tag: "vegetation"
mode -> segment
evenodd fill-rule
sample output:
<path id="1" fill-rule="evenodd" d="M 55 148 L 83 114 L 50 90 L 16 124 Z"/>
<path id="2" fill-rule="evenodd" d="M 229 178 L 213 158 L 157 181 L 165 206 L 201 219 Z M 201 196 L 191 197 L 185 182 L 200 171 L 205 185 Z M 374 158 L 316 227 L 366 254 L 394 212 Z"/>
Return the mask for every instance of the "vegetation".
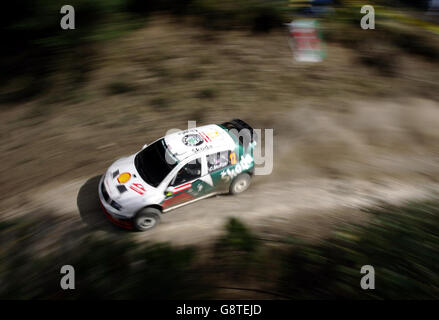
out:
<path id="1" fill-rule="evenodd" d="M 59 0 L 42 1 L 27 0 L 15 3 L 7 10 L 2 10 L 1 23 L 1 34 L 5 48 L 0 55 L 0 66 L 3 72 L 0 76 L 0 102 L 19 102 L 36 96 L 51 85 L 53 71 L 68 73 L 71 83 L 68 87 L 76 87 L 86 80 L 88 72 L 93 68 L 95 52 L 92 45 L 99 40 L 107 40 L 119 36 L 132 29 L 144 25 L 151 13 L 164 12 L 180 16 L 184 15 L 195 16 L 200 23 L 209 28 L 229 29 L 239 27 L 249 28 L 256 32 L 265 32 L 282 25 L 283 19 L 277 8 L 279 1 L 248 0 L 236 1 L 186 0 L 147 1 L 139 0 L 113 0 L 109 1 L 99 0 L 95 1 L 81 0 L 74 3 L 76 21 L 74 30 L 65 31 L 60 28 L 60 9 L 65 3 Z"/>
<path id="2" fill-rule="evenodd" d="M 1 31 L 5 49 L 0 54 L 0 66 L 3 71 L 0 77 L 0 103 L 21 102 L 28 100 L 46 91 L 57 83 L 59 78 L 64 79 L 63 90 L 55 95 L 69 98 L 68 90 L 80 88 L 87 80 L 91 72 L 97 65 L 98 57 L 97 42 L 117 38 L 135 28 L 145 25 L 151 15 L 164 13 L 177 16 L 179 20 L 185 17 L 190 17 L 189 21 L 196 23 L 208 29 L 220 29 L 224 30 L 240 28 L 258 32 L 266 32 L 282 26 L 297 14 L 296 9 L 288 7 L 286 0 L 164 0 L 145 1 L 141 0 L 99 0 L 95 1 L 81 0 L 75 1 L 76 30 L 63 31 L 59 25 L 61 17 L 60 8 L 65 4 L 59 0 L 42 1 L 25 0 L 2 12 Z M 406 52 L 436 62 L 439 58 L 439 47 L 433 37 L 420 29 L 403 28 L 387 23 L 389 19 L 378 14 L 381 30 L 366 34 L 357 26 L 362 16 L 358 6 L 343 6 L 337 0 L 335 12 L 321 17 L 325 40 L 338 42 L 358 51 L 358 61 L 365 66 L 376 69 L 379 73 L 391 76 L 397 75 L 399 52 Z M 110 85 L 108 92 L 112 94 L 118 94 L 131 89 Z M 201 93 L 200 97 L 212 98 L 210 93 Z M 157 73 L 165 74 L 168 70 L 156 69 Z M 390 52 L 381 50 L 384 45 L 389 47 Z M 198 77 L 195 72 L 187 77 Z M 388 5 L 389 1 L 382 1 L 381 4 Z M 419 2 L 406 0 L 407 4 Z"/>
<path id="3" fill-rule="evenodd" d="M 90 234 L 80 241 L 41 257 L 35 257 L 30 249 L 35 243 L 34 235 L 40 231 L 43 223 L 36 221 L 24 221 L 5 222 L 0 225 L 2 245 L 0 256 L 0 299 L 54 299 L 99 298 L 117 299 L 126 298 L 181 299 L 210 298 L 215 297 L 216 288 L 230 280 L 237 286 L 255 282 L 261 292 L 271 292 L 274 296 L 298 299 L 330 299 L 337 298 L 354 299 L 437 299 L 439 295 L 439 284 L 437 276 L 439 261 L 439 207 L 437 201 L 413 203 L 399 207 L 384 205 L 379 208 L 367 211 L 372 217 L 368 224 L 347 226 L 337 229 L 332 237 L 321 243 L 310 244 L 298 239 L 289 238 L 277 249 L 258 239 L 256 235 L 233 217 L 226 226 L 225 233 L 212 248 L 211 261 L 200 262 L 201 255 L 193 248 L 174 248 L 166 244 L 140 244 L 130 241 L 128 233 L 123 241 L 120 236 Z M 76 272 L 76 290 L 64 291 L 60 289 L 60 267 L 66 264 L 74 265 Z M 361 290 L 360 285 L 360 270 L 363 265 L 372 265 L 375 269 L 375 290 Z"/>
<path id="4" fill-rule="evenodd" d="M 357 298 L 402 299 L 438 299 L 439 291 L 437 276 L 439 257 L 437 249 L 439 244 L 439 210 L 436 201 L 426 203 L 413 203 L 402 207 L 384 206 L 379 209 L 368 211 L 373 215 L 371 223 L 363 226 L 353 226 L 337 231 L 334 237 L 323 244 L 308 246 L 304 246 L 300 242 L 293 245 L 284 259 L 284 265 L 280 288 L 281 291 L 295 298 L 345 298 L 352 299 Z M 359 289 L 360 269 L 362 265 L 371 265 L 375 267 L 376 283 L 376 289 L 364 291 Z"/>
<path id="5" fill-rule="evenodd" d="M 193 248 L 176 249 L 164 244 L 153 244 L 139 245 L 127 240 L 122 240 L 118 237 L 109 235 L 103 237 L 92 233 L 70 247 L 57 250 L 42 257 L 35 257 L 29 249 L 33 237 L 43 225 L 34 220 L 24 224 L 21 220 L 10 223 L 4 223 L 0 226 L 2 231 L 2 250 L 0 254 L 0 299 L 75 299 L 79 298 L 112 299 L 172 299 L 205 298 L 209 297 L 209 289 L 204 282 L 202 276 L 193 264 L 195 253 Z M 60 270 L 62 265 L 72 265 L 75 269 L 75 290 L 69 291 L 63 291 L 60 287 Z"/>

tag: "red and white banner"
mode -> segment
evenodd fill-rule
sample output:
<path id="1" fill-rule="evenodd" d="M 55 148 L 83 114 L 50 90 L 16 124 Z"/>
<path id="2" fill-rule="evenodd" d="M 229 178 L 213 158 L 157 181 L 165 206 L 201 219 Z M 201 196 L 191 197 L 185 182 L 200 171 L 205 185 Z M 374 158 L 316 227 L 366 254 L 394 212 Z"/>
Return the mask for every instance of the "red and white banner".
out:
<path id="1" fill-rule="evenodd" d="M 291 47 L 293 51 L 294 57 L 296 61 L 305 62 L 319 62 L 323 60 L 324 56 L 324 52 L 322 44 L 322 40 L 319 33 L 318 29 L 318 25 L 316 20 L 295 20 L 288 24 L 287 25 L 289 29 L 290 38 L 289 42 Z"/>

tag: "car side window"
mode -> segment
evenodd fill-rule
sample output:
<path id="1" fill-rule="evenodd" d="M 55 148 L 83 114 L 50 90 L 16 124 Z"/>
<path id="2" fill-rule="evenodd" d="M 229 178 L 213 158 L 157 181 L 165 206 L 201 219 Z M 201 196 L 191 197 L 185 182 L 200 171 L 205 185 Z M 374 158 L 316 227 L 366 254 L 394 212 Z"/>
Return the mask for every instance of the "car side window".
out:
<path id="1" fill-rule="evenodd" d="M 212 153 L 214 154 L 207 155 L 207 159 L 208 173 L 210 173 L 223 168 L 229 165 L 229 155 L 230 151 L 221 151 L 223 152 Z"/>
<path id="2" fill-rule="evenodd" d="M 196 160 L 191 161 L 188 163 L 182 168 L 179 171 L 173 180 L 170 185 L 173 186 L 177 186 L 195 179 L 201 176 L 201 158 L 197 158 Z"/>

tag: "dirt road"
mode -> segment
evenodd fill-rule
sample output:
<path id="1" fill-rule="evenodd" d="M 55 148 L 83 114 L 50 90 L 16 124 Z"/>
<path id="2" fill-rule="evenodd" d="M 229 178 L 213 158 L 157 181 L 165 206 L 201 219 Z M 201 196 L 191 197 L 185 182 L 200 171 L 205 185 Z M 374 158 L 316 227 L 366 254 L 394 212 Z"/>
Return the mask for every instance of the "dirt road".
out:
<path id="1" fill-rule="evenodd" d="M 223 227 L 229 217 L 238 217 L 266 240 L 284 239 L 288 235 L 297 235 L 308 240 L 317 240 L 328 235 L 334 225 L 349 222 L 360 223 L 367 220 L 367 215 L 359 209 L 369 207 L 382 201 L 396 203 L 429 197 L 438 189 L 439 184 L 433 182 L 418 184 L 402 183 L 396 180 L 388 180 L 377 183 L 360 180 L 343 180 L 323 178 L 319 179 L 302 179 L 294 181 L 264 182 L 264 177 L 257 177 L 249 191 L 239 196 L 218 196 L 188 205 L 163 215 L 161 225 L 148 232 L 134 234 L 135 239 L 142 241 L 151 241 L 170 242 L 176 245 L 201 245 L 208 244 L 223 232 Z M 113 226 L 106 219 L 99 205 L 96 192 L 99 176 L 88 179 L 78 179 L 67 183 L 45 188 L 33 195 L 21 212 L 30 215 L 32 211 L 51 212 L 63 220 L 62 225 L 66 233 L 73 229 L 84 228 L 85 232 L 100 230 L 104 232 L 117 233 L 122 237 L 128 232 Z M 62 236 L 62 229 L 58 229 L 57 236 Z"/>
<path id="2" fill-rule="evenodd" d="M 435 127 L 420 127 L 426 123 L 425 115 L 410 118 L 411 122 L 406 122 L 411 109 L 403 105 L 381 103 L 380 118 L 370 122 L 377 108 L 375 104 L 358 104 L 348 116 L 310 109 L 297 109 L 283 121 L 278 121 L 275 127 L 275 161 L 273 174 L 266 176 L 257 176 L 246 193 L 236 197 L 224 195 L 200 201 L 163 215 L 162 222 L 157 228 L 148 232 L 134 234 L 134 238 L 140 241 L 164 241 L 179 245 L 199 245 L 208 244 L 223 232 L 223 227 L 229 217 L 237 217 L 268 240 L 281 239 L 288 235 L 295 235 L 312 240 L 320 239 L 328 235 L 336 224 L 350 222 L 362 222 L 367 220 L 367 215 L 359 209 L 370 207 L 382 201 L 396 203 L 430 197 L 438 190 L 439 164 L 434 144 L 430 141 L 402 146 L 397 143 L 409 142 L 415 131 L 417 138 L 429 135 L 434 138 Z M 24 215 L 31 215 L 48 212 L 62 221 L 53 231 L 58 237 L 74 229 L 82 229 L 82 234 L 98 230 L 107 233 L 116 233 L 123 237 L 127 232 L 111 225 L 104 216 L 98 203 L 97 186 L 100 175 L 89 177 L 85 176 L 72 179 L 58 179 L 4 201 L 4 206 L 11 204 L 10 209 L 2 214 L 3 219 Z M 436 116 L 439 111 L 434 103 L 418 102 L 417 108 L 431 117 Z M 305 126 L 311 114 L 314 122 L 312 127 Z M 368 120 L 364 122 L 360 116 L 369 113 Z M 393 148 L 381 149 L 391 143 Z M 340 121 L 342 116 L 346 122 Z"/>

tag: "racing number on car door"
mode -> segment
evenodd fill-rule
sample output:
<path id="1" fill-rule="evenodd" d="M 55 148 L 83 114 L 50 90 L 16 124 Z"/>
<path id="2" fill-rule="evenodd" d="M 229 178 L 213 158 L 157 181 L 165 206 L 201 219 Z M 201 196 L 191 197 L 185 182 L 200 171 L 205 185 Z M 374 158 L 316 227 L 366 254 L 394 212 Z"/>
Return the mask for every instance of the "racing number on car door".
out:
<path id="1" fill-rule="evenodd" d="M 174 191 L 171 195 L 167 196 L 164 202 L 163 201 L 163 206 L 166 208 L 172 207 L 196 199 L 198 196 L 197 187 L 199 183 L 197 179 L 201 177 L 201 157 L 188 163 L 182 168 L 179 171 L 171 182 L 169 186 L 174 187 Z"/>

